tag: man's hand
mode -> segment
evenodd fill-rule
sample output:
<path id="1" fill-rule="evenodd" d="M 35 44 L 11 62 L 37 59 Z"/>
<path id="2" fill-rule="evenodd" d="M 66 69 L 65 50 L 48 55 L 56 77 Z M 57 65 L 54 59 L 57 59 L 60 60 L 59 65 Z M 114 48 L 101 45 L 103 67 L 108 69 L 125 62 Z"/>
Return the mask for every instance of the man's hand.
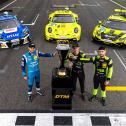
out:
<path id="1" fill-rule="evenodd" d="M 105 81 L 104 85 L 105 83 L 105 86 L 109 85 L 109 81 Z"/>
<path id="2" fill-rule="evenodd" d="M 72 58 L 73 60 L 77 60 L 78 56 L 73 56 Z"/>
<path id="3" fill-rule="evenodd" d="M 73 64 L 73 63 L 69 61 L 68 67 L 71 68 L 72 68 Z"/>
<path id="4" fill-rule="evenodd" d="M 22 77 L 25 79 L 23 80 L 27 80 L 27 76 Z"/>

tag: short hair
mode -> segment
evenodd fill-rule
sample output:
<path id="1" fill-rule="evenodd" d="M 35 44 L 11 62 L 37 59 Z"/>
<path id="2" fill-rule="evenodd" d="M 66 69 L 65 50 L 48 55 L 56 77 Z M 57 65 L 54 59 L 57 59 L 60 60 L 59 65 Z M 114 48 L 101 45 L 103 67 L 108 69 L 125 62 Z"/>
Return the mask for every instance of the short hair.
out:
<path id="1" fill-rule="evenodd" d="M 106 50 L 106 47 L 102 46 L 100 46 L 98 50 Z"/>
<path id="2" fill-rule="evenodd" d="M 31 48 L 35 48 L 35 44 L 33 43 L 29 43 L 29 46 L 27 47 Z"/>
<path id="3" fill-rule="evenodd" d="M 81 46 L 77 43 L 75 44 L 74 45 L 73 43 L 72 48 L 79 47 Z"/>

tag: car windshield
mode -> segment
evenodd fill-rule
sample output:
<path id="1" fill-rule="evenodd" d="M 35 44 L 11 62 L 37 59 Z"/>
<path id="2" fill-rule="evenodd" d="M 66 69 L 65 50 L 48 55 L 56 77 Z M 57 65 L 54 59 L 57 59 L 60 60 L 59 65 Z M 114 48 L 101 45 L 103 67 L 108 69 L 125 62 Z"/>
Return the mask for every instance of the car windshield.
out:
<path id="1" fill-rule="evenodd" d="M 73 16 L 66 14 L 67 15 L 64 14 L 62 15 L 55 15 L 52 21 L 52 22 L 57 23 L 73 23 L 75 21 L 73 17 Z"/>
<path id="2" fill-rule="evenodd" d="M 126 22 L 116 21 L 112 20 L 108 20 L 104 22 L 103 25 L 104 27 L 108 27 L 114 29 L 122 30 L 126 30 Z"/>
<path id="3" fill-rule="evenodd" d="M 5 21 L 0 21 L 0 29 L 5 29 L 18 27 L 20 25 L 18 21 L 16 20 L 3 20 Z"/>

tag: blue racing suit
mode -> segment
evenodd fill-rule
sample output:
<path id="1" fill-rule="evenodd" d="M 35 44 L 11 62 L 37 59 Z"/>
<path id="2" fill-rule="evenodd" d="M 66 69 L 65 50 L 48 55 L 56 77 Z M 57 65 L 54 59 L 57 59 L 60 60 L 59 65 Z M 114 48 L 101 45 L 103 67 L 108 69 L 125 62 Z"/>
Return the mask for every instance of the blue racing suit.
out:
<path id="1" fill-rule="evenodd" d="M 29 52 L 29 51 L 25 53 L 22 57 L 21 65 L 22 73 L 23 77 L 26 76 L 26 69 L 25 69 L 27 65 L 27 69 L 28 71 L 27 73 L 28 77 L 27 75 L 28 79 L 28 94 L 32 94 L 32 89 L 34 81 L 35 79 L 36 85 L 36 89 L 38 89 L 39 91 L 40 87 L 40 76 L 39 61 L 39 57 L 53 57 L 53 54 L 49 53 L 44 53 L 37 50 L 36 50 L 32 53 Z"/>

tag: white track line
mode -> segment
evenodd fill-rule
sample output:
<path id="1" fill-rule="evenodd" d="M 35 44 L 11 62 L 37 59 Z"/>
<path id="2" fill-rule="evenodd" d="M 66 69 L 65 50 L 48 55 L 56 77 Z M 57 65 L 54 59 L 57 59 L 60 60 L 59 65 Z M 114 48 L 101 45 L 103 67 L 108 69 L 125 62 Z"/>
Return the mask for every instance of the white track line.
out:
<path id="1" fill-rule="evenodd" d="M 125 69 L 126 71 L 126 66 L 118 54 L 115 50 L 113 50 L 115 54 Z"/>
<path id="2" fill-rule="evenodd" d="M 37 14 L 37 15 L 34 21 L 30 24 L 22 24 L 25 25 L 34 26 L 35 25 L 38 18 L 39 18 L 40 14 Z"/>
<path id="3" fill-rule="evenodd" d="M 84 4 L 83 2 L 79 0 L 78 2 L 79 2 L 82 7 Z"/>
<path id="4" fill-rule="evenodd" d="M 0 69 L 0 74 L 4 74 L 8 68 L 8 65 L 5 65 L 3 69 Z"/>
<path id="5" fill-rule="evenodd" d="M 126 9 L 126 7 L 124 7 L 124 6 L 119 4 L 116 2 L 112 0 L 108 0 L 119 6 L 123 8 L 124 9 Z"/>
<path id="6" fill-rule="evenodd" d="M 15 9 L 21 9 L 25 7 L 23 7 L 11 7 Z"/>
<path id="7" fill-rule="evenodd" d="M 126 60 L 118 50 L 117 51 L 118 53 L 125 62 L 126 64 Z"/>
<path id="8" fill-rule="evenodd" d="M 63 116 L 63 117 L 67 116 L 71 116 L 72 118 L 72 122 L 73 124 L 71 125 L 76 126 L 92 126 L 91 116 L 95 117 L 99 116 L 97 117 L 109 117 L 110 122 L 112 126 L 126 126 L 126 114 L 124 113 L 125 114 L 115 113 L 114 114 L 108 113 L 1 113 L 0 116 L 0 124 L 3 126 L 15 126 L 15 122 L 16 122 L 18 116 L 35 116 L 35 126 L 41 126 L 43 124 L 45 126 L 54 126 L 54 116 Z"/>
<path id="9" fill-rule="evenodd" d="M 2 8 L 1 7 L 0 11 L 4 9 L 17 1 L 18 0 L 15 0 L 13 1 Z"/>
<path id="10" fill-rule="evenodd" d="M 101 5 L 95 1 L 97 3 L 95 4 L 84 4 L 81 0 L 77 1 L 80 3 L 76 5 L 80 5 L 79 4 L 82 6 L 92 6 L 90 7 L 96 6 L 96 7 Z"/>
<path id="11" fill-rule="evenodd" d="M 35 25 L 36 22 L 39 16 L 39 15 L 38 13 L 33 23 Z"/>

